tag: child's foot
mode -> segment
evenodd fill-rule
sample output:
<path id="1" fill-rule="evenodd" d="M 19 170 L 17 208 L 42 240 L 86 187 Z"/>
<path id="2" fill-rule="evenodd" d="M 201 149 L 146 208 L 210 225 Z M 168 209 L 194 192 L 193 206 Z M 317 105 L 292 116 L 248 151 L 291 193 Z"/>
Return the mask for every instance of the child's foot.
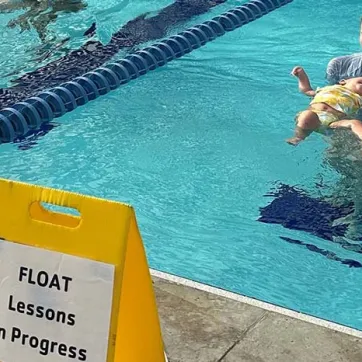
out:
<path id="1" fill-rule="evenodd" d="M 296 146 L 303 140 L 297 137 L 293 137 L 288 139 L 287 138 L 286 142 L 291 145 Z"/>

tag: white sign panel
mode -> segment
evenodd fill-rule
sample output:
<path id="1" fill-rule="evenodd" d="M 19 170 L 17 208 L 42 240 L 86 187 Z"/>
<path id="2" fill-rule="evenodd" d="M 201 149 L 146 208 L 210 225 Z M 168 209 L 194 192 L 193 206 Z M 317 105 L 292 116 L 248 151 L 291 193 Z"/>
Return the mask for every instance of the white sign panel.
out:
<path id="1" fill-rule="evenodd" d="M 99 362 L 106 362 L 107 356 L 115 267 L 111 265 L 54 252 L 0 240 L 0 362 L 69 362 L 76 361 Z"/>

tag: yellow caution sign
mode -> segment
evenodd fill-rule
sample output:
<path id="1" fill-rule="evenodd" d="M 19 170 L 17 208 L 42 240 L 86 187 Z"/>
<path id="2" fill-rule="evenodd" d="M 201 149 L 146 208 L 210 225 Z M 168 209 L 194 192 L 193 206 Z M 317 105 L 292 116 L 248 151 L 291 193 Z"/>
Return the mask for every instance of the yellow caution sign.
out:
<path id="1" fill-rule="evenodd" d="M 154 293 L 144 248 L 139 232 L 133 208 L 124 204 L 57 190 L 0 179 L 0 362 L 36 362 L 40 360 L 50 362 L 88 361 L 95 362 L 165 362 L 164 351 Z M 44 203 L 78 210 L 80 216 L 50 211 Z"/>

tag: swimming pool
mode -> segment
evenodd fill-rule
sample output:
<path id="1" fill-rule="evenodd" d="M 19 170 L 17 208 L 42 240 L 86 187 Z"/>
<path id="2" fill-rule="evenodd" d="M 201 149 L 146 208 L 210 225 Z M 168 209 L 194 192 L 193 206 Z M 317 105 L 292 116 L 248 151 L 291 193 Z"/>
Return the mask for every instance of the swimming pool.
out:
<path id="1" fill-rule="evenodd" d="M 329 59 L 335 56 L 358 51 L 358 28 L 362 5 L 357 1 L 321 0 L 317 8 L 312 0 L 296 1 L 144 77 L 60 118 L 58 127 L 37 140 L 37 144 L 23 152 L 14 144 L 0 145 L 0 176 L 23 181 L 75 191 L 130 203 L 135 207 L 151 267 L 353 327 L 362 329 L 362 297 L 359 286 L 362 280 L 362 268 L 354 268 L 301 246 L 285 242 L 279 236 L 296 239 L 334 253 L 342 259 L 352 259 L 362 264 L 362 257 L 357 253 L 346 250 L 339 245 L 305 232 L 257 222 L 261 208 L 271 201 L 264 196 L 279 182 L 289 185 L 297 185 L 315 195 L 329 190 L 337 181 L 338 175 L 323 162 L 324 142 L 315 135 L 299 148 L 292 148 L 283 142 L 292 132 L 294 114 L 308 103 L 297 91 L 296 81 L 288 75 L 293 65 L 302 64 L 310 74 L 314 85 L 323 84 L 325 67 Z M 132 1 L 97 3 L 91 0 L 86 11 L 62 18 L 52 26 L 59 37 L 74 36 L 71 47 L 76 47 L 82 40 L 81 34 L 96 18 L 101 36 L 104 40 L 123 23 L 146 10 L 155 10 L 167 5 L 168 1 Z M 10 30 L 1 25 L 6 40 L 0 46 L 2 86 L 9 80 L 5 75 L 24 63 L 22 56 L 29 60 L 28 69 L 37 65 L 30 60 L 36 33 L 24 33 L 21 38 L 17 30 Z M 230 1 L 193 21 L 197 23 L 240 3 L 236 1 Z M 1 18 L 11 18 L 15 14 L 5 14 Z M 323 183 L 322 192 L 316 185 Z"/>

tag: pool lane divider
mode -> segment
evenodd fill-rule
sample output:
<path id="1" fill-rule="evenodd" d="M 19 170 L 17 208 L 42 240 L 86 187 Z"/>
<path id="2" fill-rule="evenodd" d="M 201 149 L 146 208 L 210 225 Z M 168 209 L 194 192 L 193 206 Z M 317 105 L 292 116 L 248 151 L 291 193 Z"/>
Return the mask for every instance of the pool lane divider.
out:
<path id="1" fill-rule="evenodd" d="M 41 125 L 72 111 L 78 107 L 98 98 L 143 75 L 187 54 L 213 40 L 227 33 L 243 26 L 279 8 L 292 2 L 294 0 L 252 0 L 242 5 L 234 8 L 210 20 L 189 28 L 175 35 L 128 55 L 124 59 L 109 63 L 61 85 L 44 91 L 35 96 L 17 103 L 12 106 L 0 110 L 0 143 L 6 143 L 11 142 L 20 137 L 26 136 L 29 132 L 39 129 Z"/>

